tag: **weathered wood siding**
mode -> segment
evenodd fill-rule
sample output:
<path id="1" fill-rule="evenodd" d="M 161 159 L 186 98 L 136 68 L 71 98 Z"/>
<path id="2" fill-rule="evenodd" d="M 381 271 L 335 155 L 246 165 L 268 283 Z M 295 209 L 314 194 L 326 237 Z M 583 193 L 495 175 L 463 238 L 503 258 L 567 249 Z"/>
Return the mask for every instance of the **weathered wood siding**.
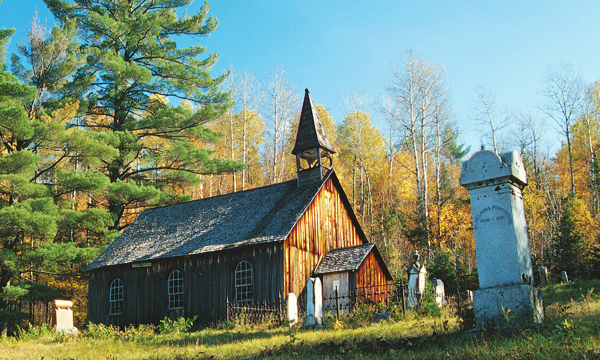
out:
<path id="1" fill-rule="evenodd" d="M 88 320 L 92 322 L 117 325 L 121 327 L 132 324 L 149 323 L 158 324 L 165 316 L 175 318 L 181 316 L 190 318 L 197 315 L 197 324 L 207 324 L 214 323 L 226 317 L 226 300 L 234 301 L 235 294 L 234 275 L 236 265 L 243 260 L 251 262 L 253 270 L 253 300 L 276 300 L 281 293 L 283 297 L 283 253 L 281 243 L 271 243 L 193 256 L 165 259 L 152 261 L 152 266 L 133 268 L 131 264 L 101 268 L 90 272 L 88 311 Z M 182 310 L 168 310 L 168 277 L 174 269 L 183 272 L 184 286 L 184 306 Z M 111 281 L 117 277 L 123 281 L 123 315 L 109 315 L 109 292 Z"/>
<path id="2" fill-rule="evenodd" d="M 381 266 L 382 259 L 377 257 L 374 251 L 371 251 L 367 256 L 361 265 L 355 273 L 356 277 L 356 290 L 359 296 L 365 297 L 377 303 L 384 301 L 389 290 L 389 280 Z"/>
<path id="3" fill-rule="evenodd" d="M 297 223 L 284 243 L 284 261 L 283 266 L 285 270 L 284 286 L 286 294 L 292 292 L 298 295 L 304 290 L 307 279 L 311 276 L 319 261 L 332 249 L 360 245 L 366 242 L 360 231 L 352 218 L 350 205 L 342 199 L 342 195 L 331 177 L 329 178 Z"/>

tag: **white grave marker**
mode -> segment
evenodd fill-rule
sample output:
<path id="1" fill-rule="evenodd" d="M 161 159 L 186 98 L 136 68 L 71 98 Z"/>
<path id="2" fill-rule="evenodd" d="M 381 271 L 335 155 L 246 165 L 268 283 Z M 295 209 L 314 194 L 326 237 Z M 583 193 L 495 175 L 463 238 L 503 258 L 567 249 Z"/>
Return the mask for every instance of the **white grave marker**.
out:
<path id="1" fill-rule="evenodd" d="M 435 296 L 436 302 L 440 307 L 444 304 L 445 294 L 445 289 L 443 281 L 440 279 L 432 279 L 431 282 L 433 286 L 435 292 Z"/>
<path id="2" fill-rule="evenodd" d="M 314 283 L 314 314 L 316 325 L 323 325 L 323 297 L 322 284 L 320 278 L 315 278 Z"/>
<path id="3" fill-rule="evenodd" d="M 318 278 L 310 278 L 307 280 L 306 291 L 306 316 L 303 317 L 303 326 L 307 327 L 317 325 L 323 325 L 323 296 L 321 280 Z"/>
<path id="4" fill-rule="evenodd" d="M 298 313 L 297 298 L 295 294 L 290 292 L 286 298 L 287 318 L 288 323 L 290 327 L 294 325 L 298 322 Z"/>
<path id="5" fill-rule="evenodd" d="M 478 326 L 498 326 L 506 323 L 502 309 L 510 309 L 519 321 L 523 321 L 540 323 L 544 320 L 543 295 L 541 291 L 532 286 L 533 274 L 529 244 L 527 234 L 524 206 L 521 191 L 527 184 L 526 173 L 520 157 L 516 151 L 509 152 L 498 155 L 493 152 L 484 150 L 476 153 L 467 161 L 463 163 L 460 184 L 469 190 L 474 231 L 480 290 L 474 292 L 474 308 Z"/>

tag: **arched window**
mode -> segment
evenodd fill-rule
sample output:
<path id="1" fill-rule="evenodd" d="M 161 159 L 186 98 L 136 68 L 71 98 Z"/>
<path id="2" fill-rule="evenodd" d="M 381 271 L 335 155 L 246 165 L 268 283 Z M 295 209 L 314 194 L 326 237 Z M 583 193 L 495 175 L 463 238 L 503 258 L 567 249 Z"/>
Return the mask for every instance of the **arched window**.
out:
<path id="1" fill-rule="evenodd" d="M 177 308 L 183 308 L 183 274 L 178 270 L 174 270 L 169 276 L 168 281 L 168 285 L 169 307 L 170 309 Z"/>
<path id="2" fill-rule="evenodd" d="M 253 292 L 252 288 L 253 284 L 252 273 L 252 267 L 250 263 L 246 261 L 240 261 L 236 267 L 235 272 L 235 287 L 236 295 L 235 299 L 242 302 L 247 301 L 252 301 L 253 297 Z"/>
<path id="3" fill-rule="evenodd" d="M 109 300 L 110 308 L 110 313 L 111 315 L 123 313 L 123 284 L 120 278 L 115 278 L 110 285 L 110 292 L 109 290 L 110 296 Z"/>

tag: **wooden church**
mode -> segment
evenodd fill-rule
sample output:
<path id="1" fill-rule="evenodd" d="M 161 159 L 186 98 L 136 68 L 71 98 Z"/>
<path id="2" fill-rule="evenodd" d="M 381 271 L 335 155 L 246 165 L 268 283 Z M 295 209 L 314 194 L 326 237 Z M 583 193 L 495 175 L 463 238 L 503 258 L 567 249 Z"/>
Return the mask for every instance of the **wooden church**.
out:
<path id="1" fill-rule="evenodd" d="M 333 169 L 332 156 L 334 152 L 307 88 L 305 95 L 296 141 L 293 153 L 296 157 L 298 179 L 255 189 L 185 203 L 145 210 L 86 269 L 89 273 L 88 322 L 122 326 L 146 323 L 158 323 L 161 319 L 198 316 L 197 322 L 204 324 L 214 323 L 227 317 L 227 301 L 242 303 L 273 301 L 290 293 L 301 294 L 309 277 L 349 279 L 349 288 L 357 290 L 375 287 L 385 290 L 392 278 L 376 246 L 369 244 Z M 314 272 L 320 264 L 319 273 Z"/>

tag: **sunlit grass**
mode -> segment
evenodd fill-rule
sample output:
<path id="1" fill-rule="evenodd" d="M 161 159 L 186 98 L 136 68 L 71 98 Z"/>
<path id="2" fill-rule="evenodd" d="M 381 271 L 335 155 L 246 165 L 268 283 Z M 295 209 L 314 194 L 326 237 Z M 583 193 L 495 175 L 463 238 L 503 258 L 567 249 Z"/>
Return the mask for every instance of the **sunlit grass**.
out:
<path id="1" fill-rule="evenodd" d="M 505 329 L 493 331 L 466 333 L 460 327 L 460 319 L 448 313 L 441 318 L 420 317 L 411 313 L 399 320 L 376 325 L 359 326 L 345 317 L 333 328 L 334 319 L 330 319 L 329 327 L 310 331 L 297 326 L 291 330 L 284 326 L 268 327 L 252 327 L 239 325 L 232 330 L 207 329 L 195 332 L 180 334 L 139 334 L 129 337 L 120 335 L 105 339 L 85 337 L 57 336 L 48 331 L 18 338 L 7 338 L 0 340 L 0 359 L 200 359 L 204 358 L 227 359 L 265 358 L 276 359 L 294 358 L 307 359 L 345 359 L 356 358 L 421 359 L 425 358 L 444 359 L 544 359 L 600 359 L 600 280 L 566 285 L 555 285 L 545 290 L 547 322 L 541 326 L 516 327 L 509 323 Z"/>

